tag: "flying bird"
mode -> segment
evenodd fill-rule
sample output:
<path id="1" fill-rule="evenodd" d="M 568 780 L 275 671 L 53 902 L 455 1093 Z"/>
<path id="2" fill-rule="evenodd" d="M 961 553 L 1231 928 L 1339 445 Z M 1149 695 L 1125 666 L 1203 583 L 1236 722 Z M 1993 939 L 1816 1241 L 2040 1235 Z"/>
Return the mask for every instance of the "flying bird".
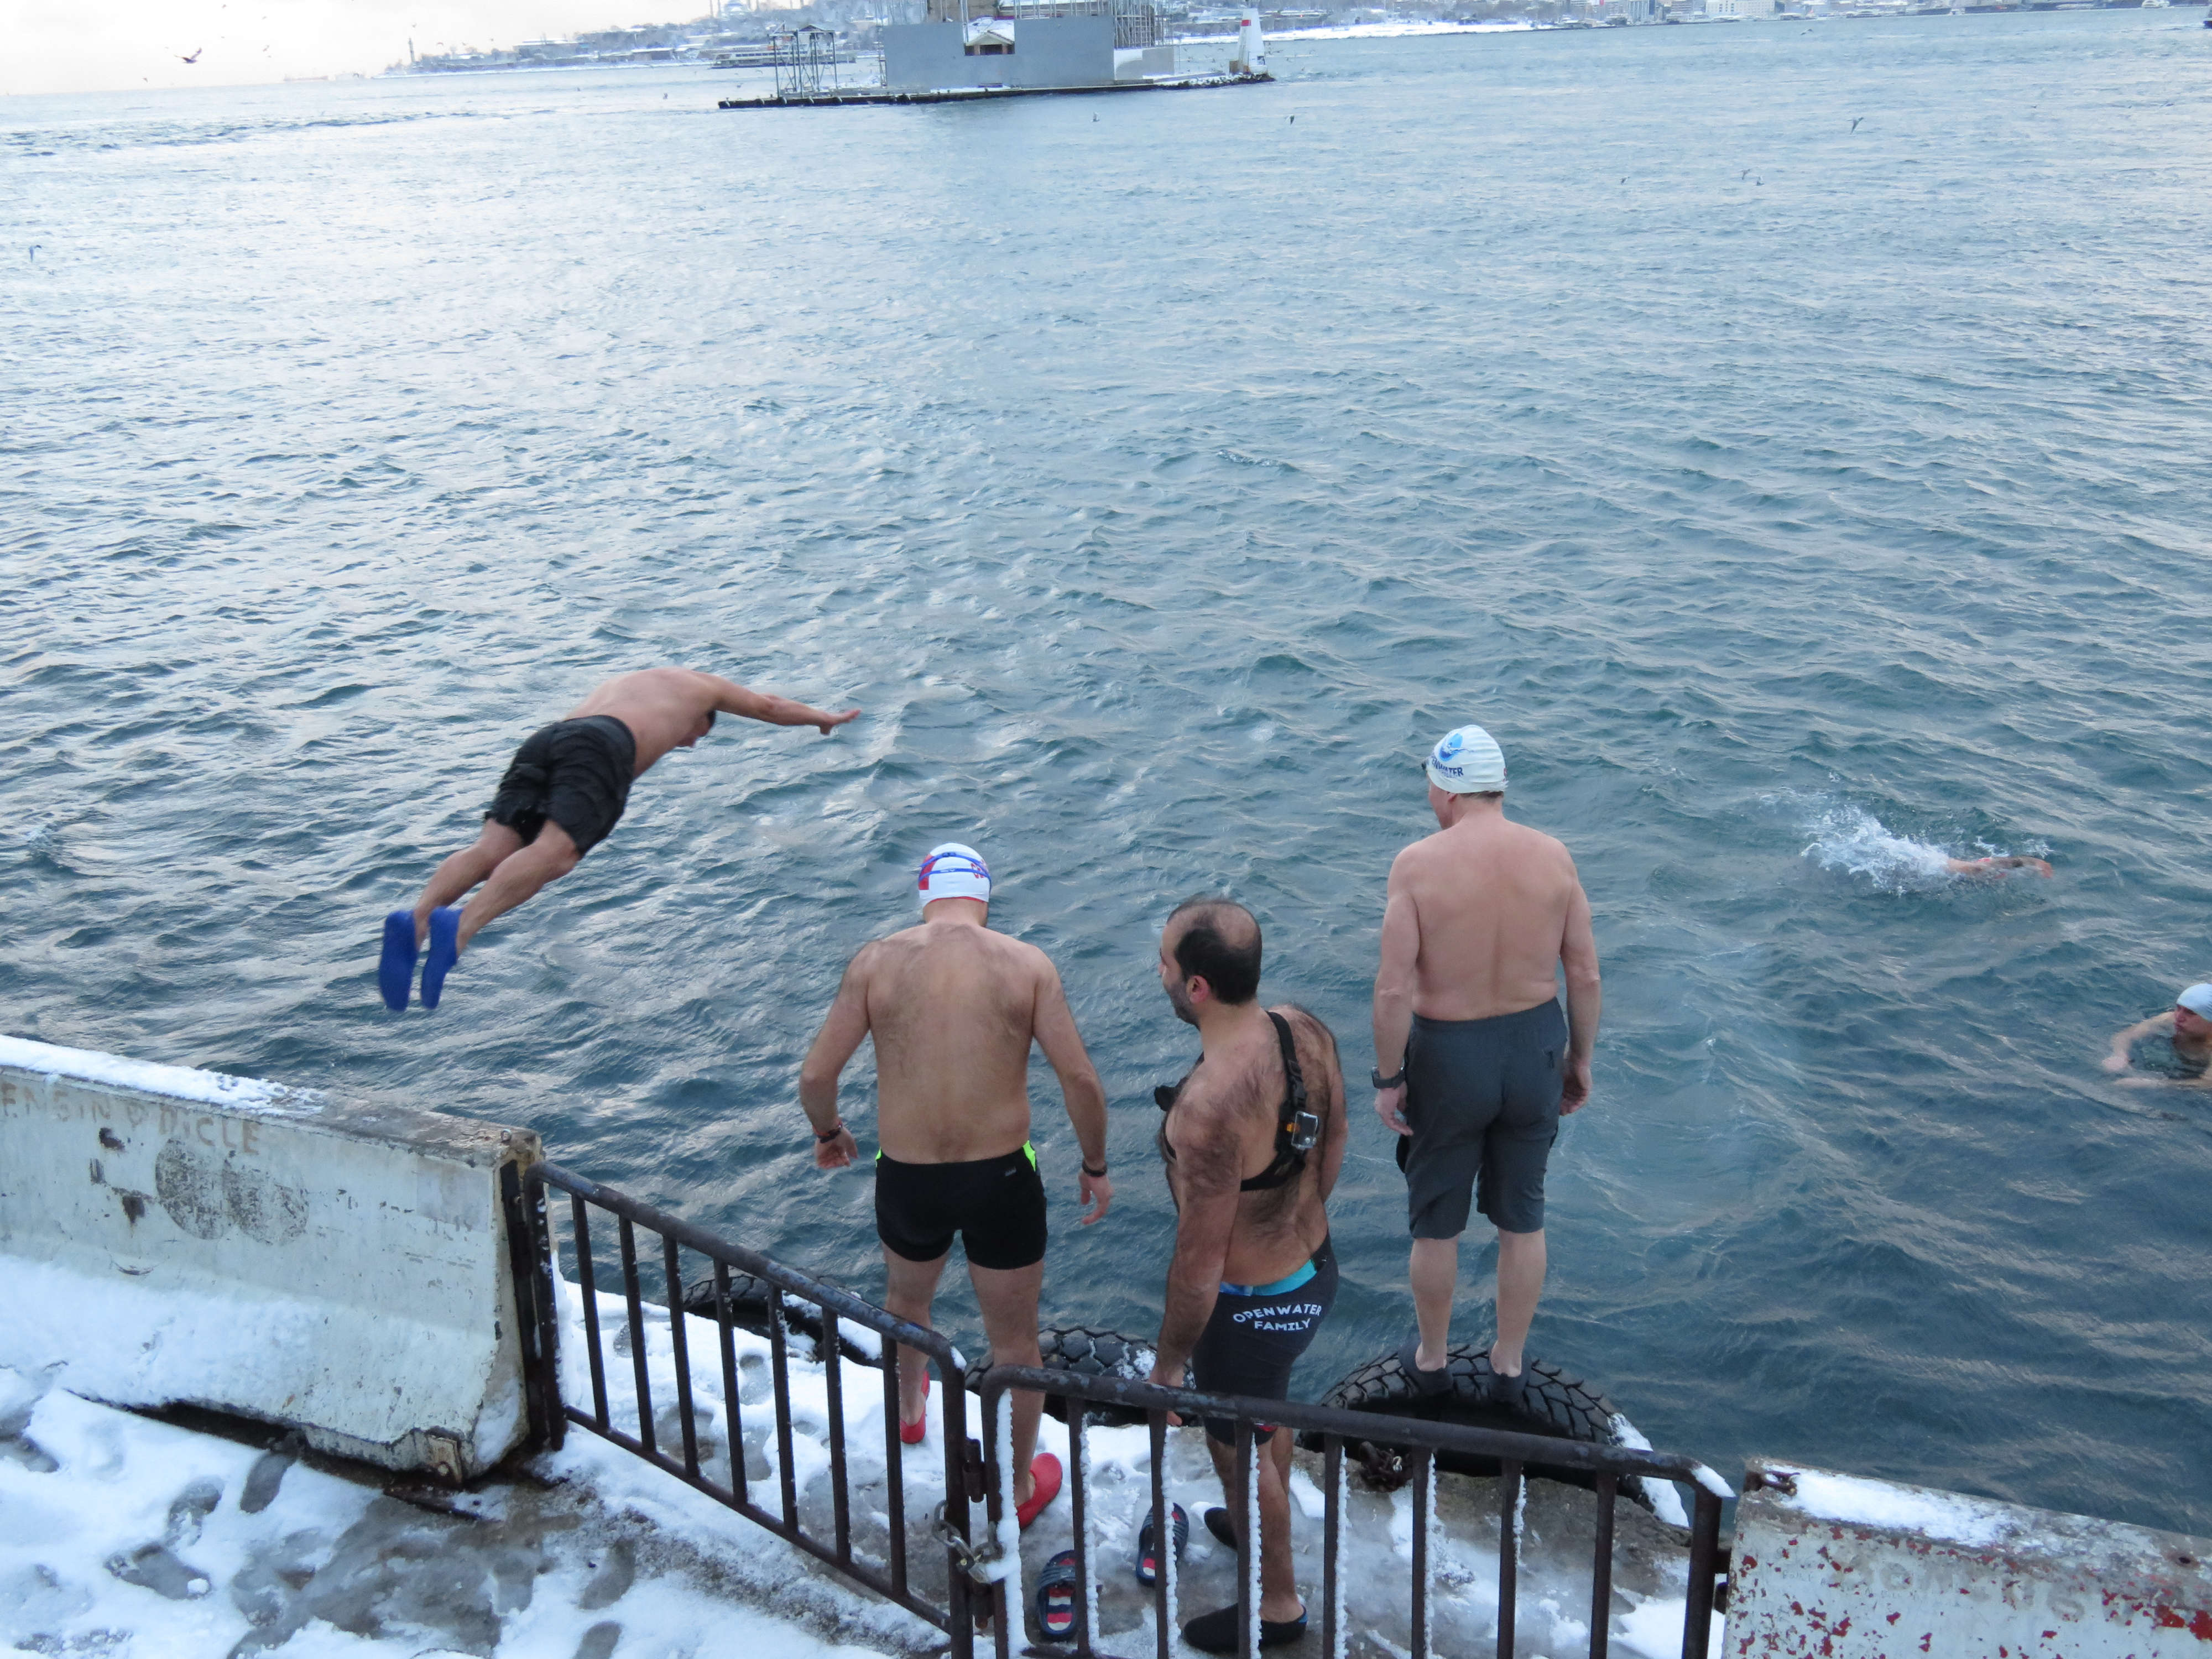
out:
<path id="1" fill-rule="evenodd" d="M 180 61 L 188 65 L 196 64 L 204 52 L 204 48 L 195 48 L 195 52 L 188 56 L 180 56 Z"/>
<path id="2" fill-rule="evenodd" d="M 1740 173 L 1739 182 L 1750 176 L 1751 169 L 1747 167 Z"/>
<path id="3" fill-rule="evenodd" d="M 1865 118 L 1862 117 L 1855 118 L 1851 124 L 1850 131 L 1855 132 L 1857 127 Z"/>

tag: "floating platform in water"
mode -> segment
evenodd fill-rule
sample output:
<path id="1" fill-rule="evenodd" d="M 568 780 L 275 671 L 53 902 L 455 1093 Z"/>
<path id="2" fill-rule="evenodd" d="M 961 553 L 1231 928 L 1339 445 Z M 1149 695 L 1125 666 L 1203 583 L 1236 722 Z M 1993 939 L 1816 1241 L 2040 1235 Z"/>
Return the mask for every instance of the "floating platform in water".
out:
<path id="1" fill-rule="evenodd" d="M 1270 82 L 1274 77 L 1263 71 L 1141 80 L 1093 85 L 1034 88 L 996 87 L 927 90 L 850 89 L 796 96 L 775 95 L 754 99 L 718 100 L 718 109 L 731 110 L 806 107 L 837 105 L 897 105 L 976 101 L 1003 98 L 1200 88 Z"/>

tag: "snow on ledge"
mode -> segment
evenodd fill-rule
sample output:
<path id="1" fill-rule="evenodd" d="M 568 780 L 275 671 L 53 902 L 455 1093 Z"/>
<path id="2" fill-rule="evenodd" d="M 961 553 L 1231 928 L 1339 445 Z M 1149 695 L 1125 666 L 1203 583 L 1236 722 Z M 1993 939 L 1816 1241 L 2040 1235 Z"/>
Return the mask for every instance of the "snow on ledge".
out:
<path id="1" fill-rule="evenodd" d="M 105 1053 L 52 1045 L 0 1034 L 0 1065 L 48 1075 L 233 1109 L 308 1115 L 321 1110 L 320 1091 L 296 1090 L 267 1081 L 191 1068 L 136 1060 Z"/>
<path id="2" fill-rule="evenodd" d="M 1768 1482 L 1787 1474 L 1795 1486 L 1795 1496 L 1778 1497 L 1790 1508 L 1834 1522 L 1905 1532 L 1975 1549 L 1996 1544 L 2019 1530 L 2023 1512 L 2007 1505 L 1915 1486 L 1808 1470 L 1785 1471 L 1776 1468 L 1768 1474 Z"/>

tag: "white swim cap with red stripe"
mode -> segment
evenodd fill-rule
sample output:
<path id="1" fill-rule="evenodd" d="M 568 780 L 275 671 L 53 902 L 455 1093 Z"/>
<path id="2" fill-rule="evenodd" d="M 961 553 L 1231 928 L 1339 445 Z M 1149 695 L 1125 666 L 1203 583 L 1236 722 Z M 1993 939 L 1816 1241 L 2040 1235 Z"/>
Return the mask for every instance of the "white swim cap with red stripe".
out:
<path id="1" fill-rule="evenodd" d="M 992 883 L 989 870 L 978 853 L 964 844 L 947 842 L 933 848 L 921 863 L 918 873 L 919 902 L 923 907 L 938 899 L 966 898 L 989 903 Z"/>

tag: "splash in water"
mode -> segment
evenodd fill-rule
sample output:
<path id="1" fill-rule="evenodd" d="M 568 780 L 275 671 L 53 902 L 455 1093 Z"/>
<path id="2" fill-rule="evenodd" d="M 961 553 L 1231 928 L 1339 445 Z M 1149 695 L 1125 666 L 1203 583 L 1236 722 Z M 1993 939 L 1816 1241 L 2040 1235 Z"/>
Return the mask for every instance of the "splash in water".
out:
<path id="1" fill-rule="evenodd" d="M 1966 878 L 1988 879 L 2008 872 L 2002 861 L 2021 857 L 1981 842 L 1962 851 L 1895 834 L 1867 810 L 1851 804 L 1815 799 L 1796 802 L 1808 811 L 1803 828 L 1812 837 L 1802 854 L 1823 869 L 1863 877 L 1891 891 L 1923 890 Z M 2029 856 L 2019 866 L 2025 873 L 2049 875 L 2049 866 Z M 1966 869 L 1968 862 L 1989 860 L 1981 869 Z"/>

